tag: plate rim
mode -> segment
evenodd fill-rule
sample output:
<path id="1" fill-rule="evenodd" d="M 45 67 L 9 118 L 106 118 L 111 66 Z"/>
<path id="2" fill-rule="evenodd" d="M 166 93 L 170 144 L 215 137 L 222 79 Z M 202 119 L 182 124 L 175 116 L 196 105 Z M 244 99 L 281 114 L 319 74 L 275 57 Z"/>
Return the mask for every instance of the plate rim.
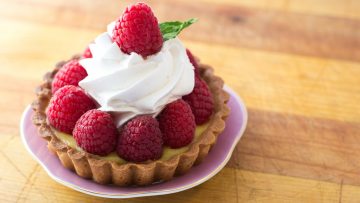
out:
<path id="1" fill-rule="evenodd" d="M 236 138 L 231 147 L 224 160 L 212 171 L 204 177 L 196 181 L 189 184 L 183 185 L 179 187 L 166 190 L 166 189 L 158 191 L 142 192 L 131 192 L 124 194 L 115 194 L 99 193 L 91 191 L 74 184 L 64 181 L 59 177 L 53 174 L 48 168 L 32 151 L 26 141 L 25 136 L 25 131 L 24 126 L 27 113 L 31 108 L 31 105 L 28 105 L 23 112 L 21 117 L 20 124 L 20 136 L 23 143 L 26 149 L 34 160 L 42 166 L 42 167 L 51 178 L 57 182 L 65 186 L 73 189 L 79 192 L 94 196 L 108 198 L 126 198 L 141 197 L 150 196 L 163 195 L 170 194 L 183 191 L 192 188 L 201 184 L 205 182 L 214 176 L 222 170 L 230 159 L 233 152 L 237 144 L 244 133 L 247 125 L 248 119 L 248 114 L 245 103 L 237 93 L 228 86 L 224 84 L 224 90 L 230 93 L 236 100 L 240 107 L 243 120 L 243 124 L 237 134 Z"/>

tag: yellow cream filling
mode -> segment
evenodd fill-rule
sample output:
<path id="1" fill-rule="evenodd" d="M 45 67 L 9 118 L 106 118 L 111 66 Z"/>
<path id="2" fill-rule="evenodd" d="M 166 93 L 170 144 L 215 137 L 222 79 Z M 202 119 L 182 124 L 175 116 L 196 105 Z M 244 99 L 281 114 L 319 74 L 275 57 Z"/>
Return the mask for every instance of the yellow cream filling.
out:
<path id="1" fill-rule="evenodd" d="M 75 149 L 79 151 L 83 151 L 82 150 L 76 143 L 75 139 L 71 135 L 58 131 L 55 130 L 55 134 L 59 139 L 70 147 Z M 167 160 L 176 155 L 184 152 L 188 149 L 190 144 L 186 146 L 181 148 L 175 149 L 169 148 L 171 147 L 164 146 L 163 151 L 162 158 L 161 156 L 160 160 Z M 119 163 L 126 163 L 126 161 L 118 156 L 116 152 L 112 152 L 106 156 L 99 156 L 101 159 L 118 162 Z M 194 142 L 199 139 L 200 135 L 207 129 L 208 125 L 208 123 L 204 124 L 196 127 L 194 138 L 192 142 Z"/>

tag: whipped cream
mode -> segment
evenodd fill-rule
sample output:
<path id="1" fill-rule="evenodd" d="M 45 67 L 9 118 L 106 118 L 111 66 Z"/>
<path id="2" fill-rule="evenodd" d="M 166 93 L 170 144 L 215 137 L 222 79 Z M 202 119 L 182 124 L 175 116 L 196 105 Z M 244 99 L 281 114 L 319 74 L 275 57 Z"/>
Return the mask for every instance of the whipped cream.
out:
<path id="1" fill-rule="evenodd" d="M 187 56 L 185 48 L 178 38 L 171 39 L 164 42 L 162 49 L 158 53 L 144 58 L 140 55 L 136 53 L 126 54 L 122 52 L 117 43 L 111 41 L 113 23 L 108 26 L 108 31 L 98 36 L 93 43 L 89 45 L 93 57 L 80 60 L 80 64 L 86 69 L 88 76 L 78 83 L 98 104 L 100 110 L 110 112 L 115 116 L 115 120 L 117 128 L 133 117 L 146 114 L 156 116 L 168 104 L 192 92 L 194 85 L 194 68 Z"/>

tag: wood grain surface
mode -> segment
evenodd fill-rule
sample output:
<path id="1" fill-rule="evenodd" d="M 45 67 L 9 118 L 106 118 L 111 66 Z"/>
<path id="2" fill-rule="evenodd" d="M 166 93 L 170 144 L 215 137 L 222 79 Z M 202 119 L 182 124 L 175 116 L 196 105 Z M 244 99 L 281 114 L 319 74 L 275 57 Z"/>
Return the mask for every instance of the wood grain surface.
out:
<path id="1" fill-rule="evenodd" d="M 211 64 L 218 75 L 244 99 L 249 111 L 249 122 L 244 136 L 237 146 L 229 163 L 218 175 L 201 185 L 186 191 L 170 195 L 122 200 L 111 200 L 89 196 L 72 190 L 53 181 L 40 166 L 30 156 L 22 145 L 19 134 L 19 121 L 23 110 L 34 98 L 33 90 L 41 81 L 41 76 L 47 71 L 52 69 L 55 63 L 83 50 L 97 35 L 105 30 L 107 24 L 118 17 L 126 5 L 135 1 L 60 0 L 56 1 L 36 0 L 0 0 L 0 135 L 0 202 L 191 202 L 360 202 L 360 0 L 276 0 L 272 1 L 258 0 L 188 0 L 148 1 L 160 21 L 197 17 L 200 21 L 181 34 L 181 39 L 204 63 Z"/>

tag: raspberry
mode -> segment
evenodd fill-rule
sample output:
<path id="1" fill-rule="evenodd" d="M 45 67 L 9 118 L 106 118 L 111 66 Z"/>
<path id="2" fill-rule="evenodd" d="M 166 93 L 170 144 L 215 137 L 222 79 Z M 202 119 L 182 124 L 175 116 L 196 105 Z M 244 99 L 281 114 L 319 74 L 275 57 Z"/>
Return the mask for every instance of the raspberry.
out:
<path id="1" fill-rule="evenodd" d="M 117 138 L 118 134 L 117 129 L 114 123 L 113 119 L 110 114 L 101 111 L 96 109 L 88 111 L 80 117 L 76 123 L 73 133 L 74 138 L 79 146 L 87 152 L 98 155 L 106 155 L 115 150 L 116 146 Z"/>
<path id="2" fill-rule="evenodd" d="M 49 123 L 58 130 L 66 133 L 71 134 L 75 125 L 77 120 L 87 111 L 96 107 L 94 102 L 89 98 L 81 88 L 71 85 L 66 85 L 55 92 L 55 93 L 51 99 L 48 107 L 46 113 Z"/>
<path id="3" fill-rule="evenodd" d="M 207 85 L 205 81 L 200 78 L 199 76 L 195 76 L 195 85 L 192 93 L 189 94 L 185 96 L 183 96 L 183 98 L 190 106 L 195 117 L 196 124 L 198 125 L 203 124 L 208 121 L 213 111 L 213 98 L 211 93 L 209 90 Z"/>
<path id="4" fill-rule="evenodd" d="M 84 51 L 82 55 L 82 58 L 92 58 L 92 54 L 88 46 Z"/>
<path id="5" fill-rule="evenodd" d="M 199 66 L 196 60 L 195 59 L 195 58 L 192 53 L 191 53 L 189 49 L 186 49 L 186 52 L 188 57 L 190 61 L 194 67 L 195 74 L 198 75 L 199 73 Z"/>
<path id="6" fill-rule="evenodd" d="M 196 125 L 194 116 L 189 105 L 184 100 L 180 99 L 167 105 L 163 111 L 162 111 L 158 117 L 160 128 L 163 135 L 164 143 L 172 148 L 177 148 L 185 146 L 189 144 L 193 139 Z"/>
<path id="7" fill-rule="evenodd" d="M 117 43 L 123 52 L 129 54 L 132 52 L 136 52 L 144 57 L 154 54 L 160 51 L 163 43 L 163 39 L 158 23 L 157 19 L 154 15 L 150 7 L 144 3 L 137 3 L 126 8 L 121 18 L 118 19 L 114 28 L 112 37 L 113 41 Z"/>
<path id="8" fill-rule="evenodd" d="M 52 83 L 52 93 L 54 94 L 57 90 L 66 85 L 71 85 L 78 86 L 79 81 L 83 80 L 87 75 L 87 73 L 85 69 L 79 64 L 78 60 L 73 59 L 73 60 L 68 61 L 56 74 Z"/>
<path id="9" fill-rule="evenodd" d="M 160 158 L 162 154 L 162 143 L 163 145 L 162 135 L 157 120 L 147 115 L 136 117 L 125 124 L 120 132 L 117 148 L 117 154 L 121 157 L 128 161 L 137 162 L 142 162 L 148 160 L 155 160 Z"/>

